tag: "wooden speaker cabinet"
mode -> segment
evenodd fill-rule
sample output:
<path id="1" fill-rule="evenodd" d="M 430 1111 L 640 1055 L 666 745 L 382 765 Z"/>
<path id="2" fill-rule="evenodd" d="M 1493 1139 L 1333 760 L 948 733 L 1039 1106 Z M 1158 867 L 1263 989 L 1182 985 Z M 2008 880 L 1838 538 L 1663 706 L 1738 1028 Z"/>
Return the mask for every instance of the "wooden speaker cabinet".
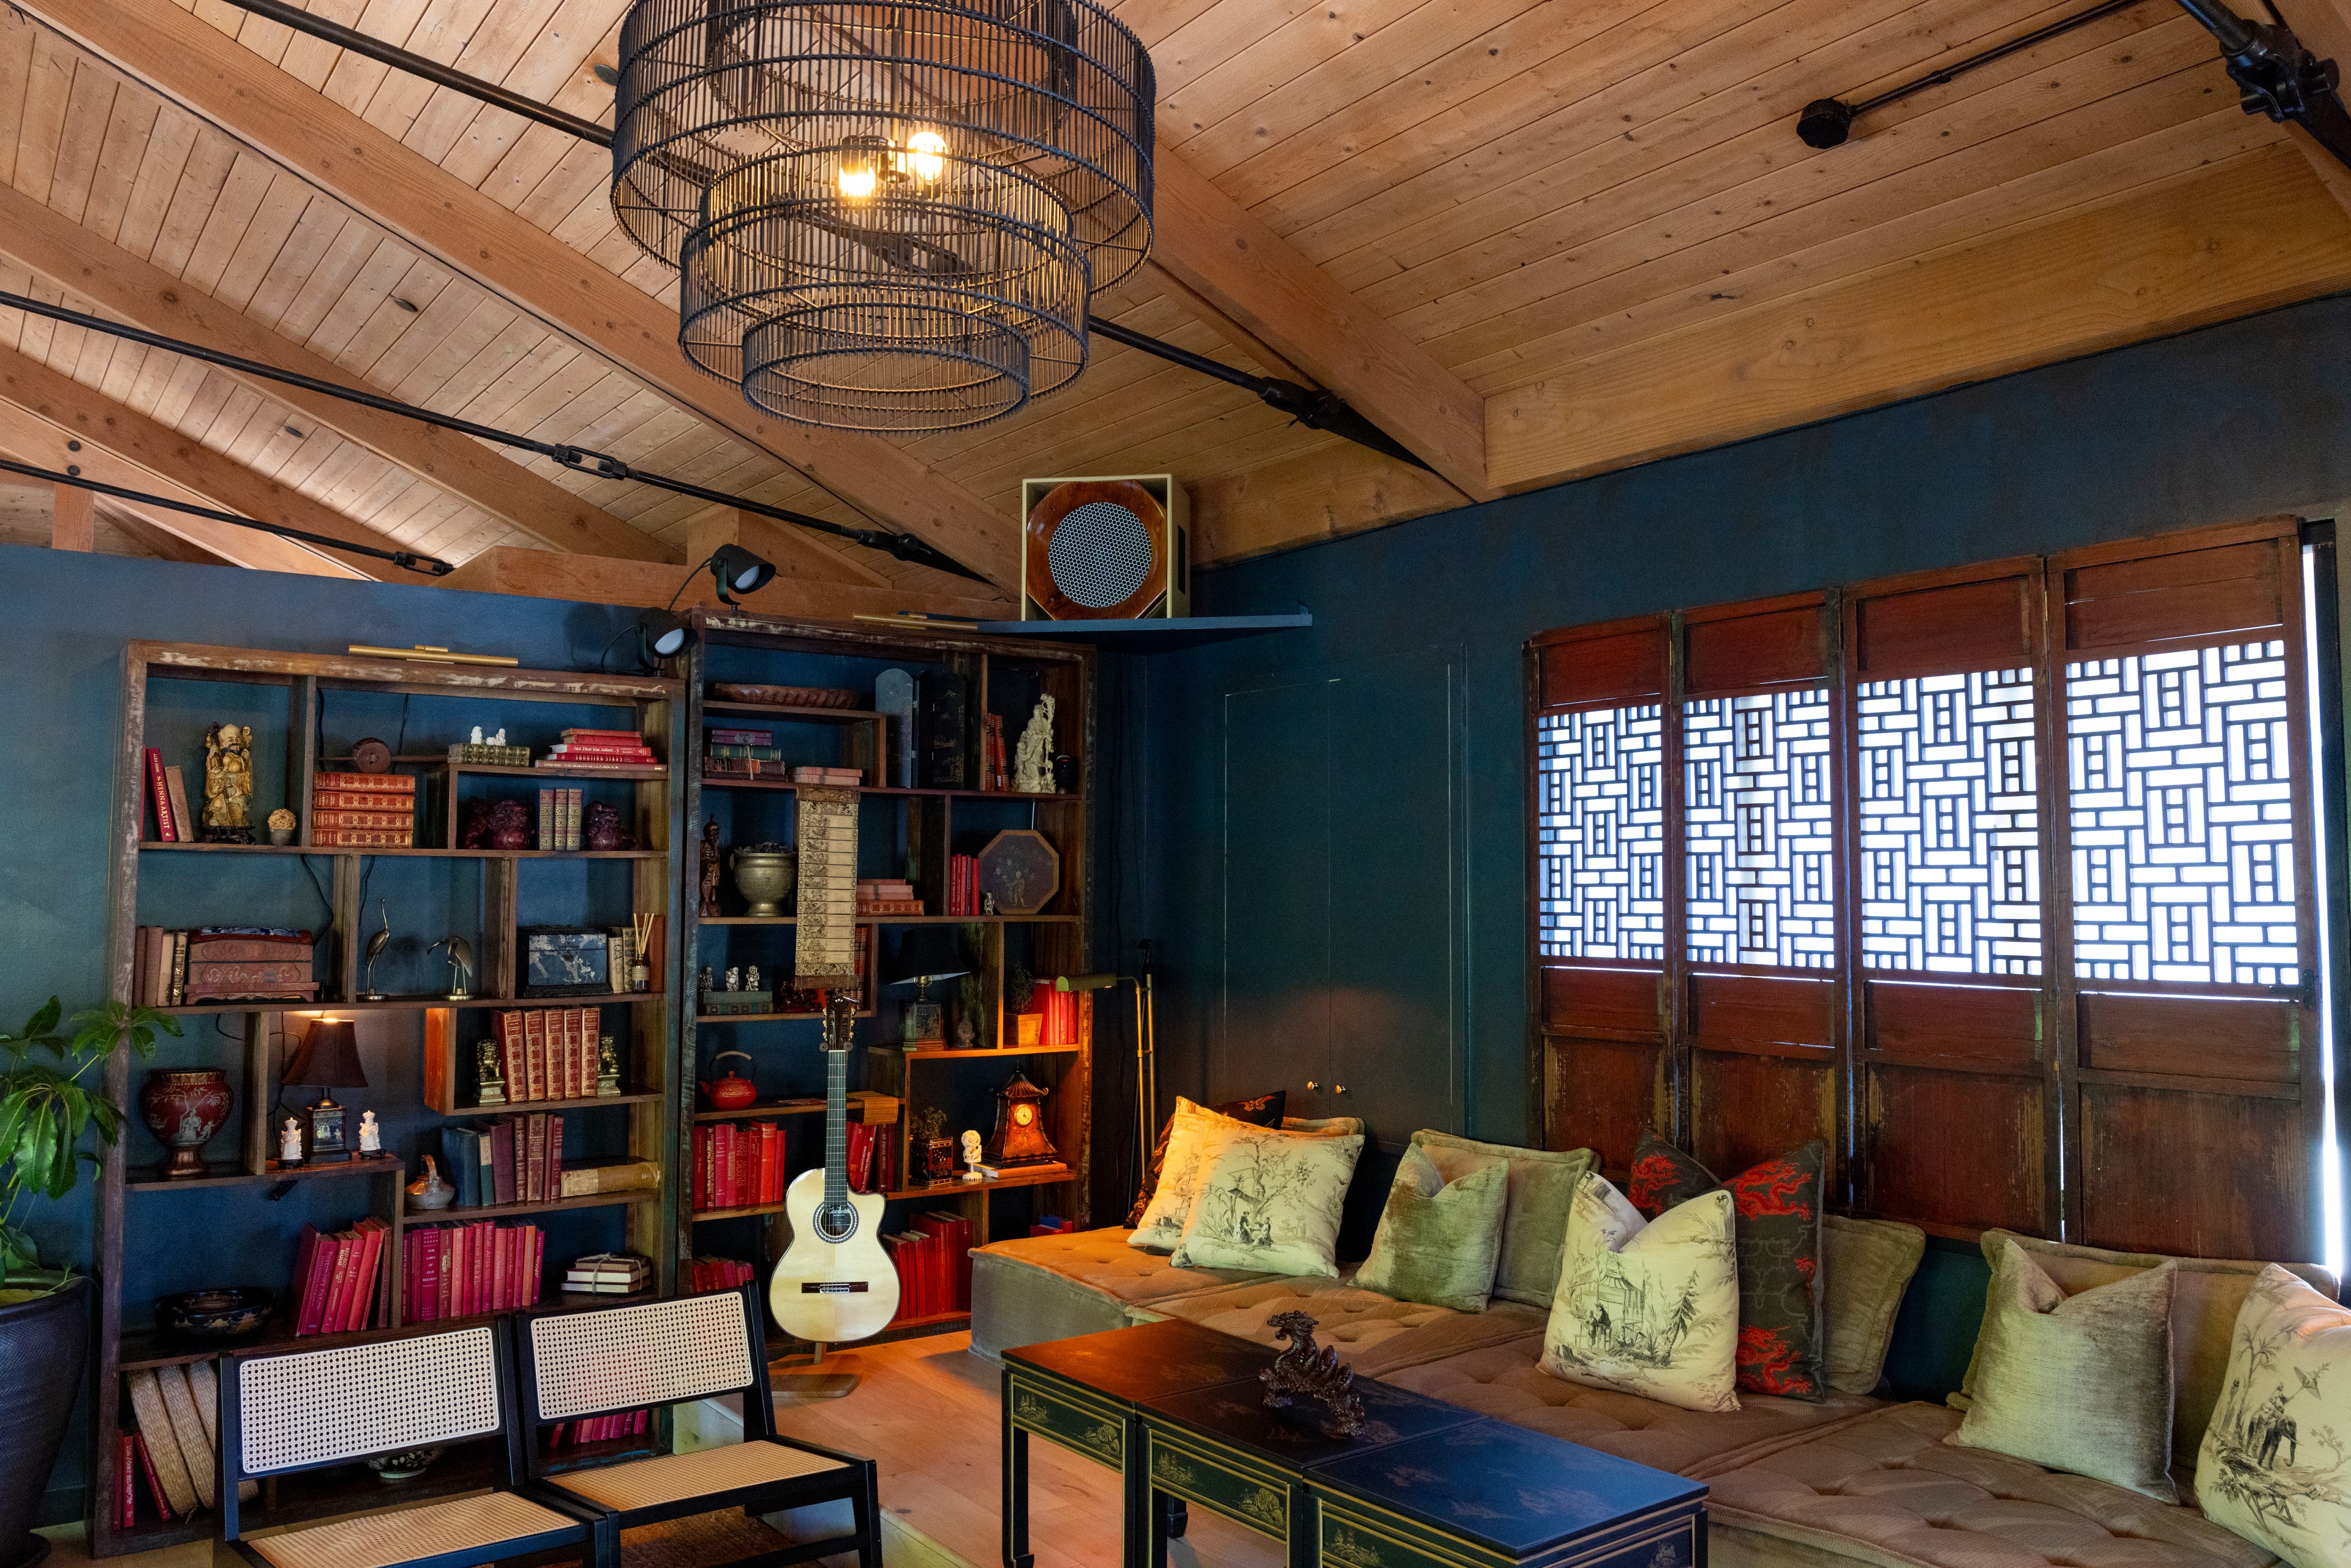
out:
<path id="1" fill-rule="evenodd" d="M 1035 478 L 1023 481 L 1022 619 L 1055 621 L 1147 619 L 1186 616 L 1189 604 L 1188 498 L 1172 476 Z"/>

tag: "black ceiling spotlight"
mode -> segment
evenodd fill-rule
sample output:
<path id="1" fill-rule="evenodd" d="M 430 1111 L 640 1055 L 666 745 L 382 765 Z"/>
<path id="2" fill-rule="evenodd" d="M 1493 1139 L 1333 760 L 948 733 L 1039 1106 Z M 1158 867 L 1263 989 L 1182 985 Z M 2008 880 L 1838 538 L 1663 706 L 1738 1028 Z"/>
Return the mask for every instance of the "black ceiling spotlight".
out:
<path id="1" fill-rule="evenodd" d="M 732 595 L 754 593 L 773 579 L 776 570 L 772 563 L 737 545 L 722 545 L 715 551 L 707 563 L 716 584 L 716 591 L 721 601 L 732 606 L 737 602 Z"/>
<path id="2" fill-rule="evenodd" d="M 638 627 L 645 652 L 653 657 L 666 659 L 683 653 L 695 640 L 688 617 L 668 609 L 647 609 L 638 616 Z"/>

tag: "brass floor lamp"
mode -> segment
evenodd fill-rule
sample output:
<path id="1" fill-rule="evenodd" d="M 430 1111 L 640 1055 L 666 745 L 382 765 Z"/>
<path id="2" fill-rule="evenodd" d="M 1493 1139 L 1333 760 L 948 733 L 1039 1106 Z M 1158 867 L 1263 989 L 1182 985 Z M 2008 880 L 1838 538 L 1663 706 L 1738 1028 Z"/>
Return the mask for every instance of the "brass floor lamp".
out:
<path id="1" fill-rule="evenodd" d="M 1105 972 L 1058 977 L 1055 983 L 1057 990 L 1074 992 L 1105 990 L 1123 983 L 1133 986 L 1135 1015 L 1136 1086 L 1136 1131 L 1134 1184 L 1140 1186 L 1156 1136 L 1155 1013 L 1153 983 L 1155 969 L 1150 958 L 1152 941 L 1147 938 L 1137 941 L 1143 957 L 1136 975 L 1129 976 Z"/>

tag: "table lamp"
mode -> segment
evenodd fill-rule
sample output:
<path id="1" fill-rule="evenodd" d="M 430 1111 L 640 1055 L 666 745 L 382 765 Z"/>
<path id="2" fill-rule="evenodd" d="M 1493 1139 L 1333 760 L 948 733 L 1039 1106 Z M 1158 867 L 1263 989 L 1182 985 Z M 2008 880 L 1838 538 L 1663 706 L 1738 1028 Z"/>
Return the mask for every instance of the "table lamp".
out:
<path id="1" fill-rule="evenodd" d="M 895 954 L 889 986 L 913 986 L 915 995 L 905 1006 L 901 1032 L 901 1044 L 907 1049 L 944 1049 L 946 1030 L 944 1003 L 930 999 L 927 988 L 933 982 L 960 977 L 971 972 L 969 963 L 962 955 L 954 932 L 945 927 L 910 929 Z"/>
<path id="2" fill-rule="evenodd" d="M 350 1019 L 322 1018 L 314 1021 L 286 1067 L 281 1082 L 286 1086 L 308 1085 L 330 1091 L 302 1113 L 309 1158 L 347 1155 L 344 1107 L 331 1099 L 331 1089 L 368 1086 L 356 1050 L 355 1024 Z"/>

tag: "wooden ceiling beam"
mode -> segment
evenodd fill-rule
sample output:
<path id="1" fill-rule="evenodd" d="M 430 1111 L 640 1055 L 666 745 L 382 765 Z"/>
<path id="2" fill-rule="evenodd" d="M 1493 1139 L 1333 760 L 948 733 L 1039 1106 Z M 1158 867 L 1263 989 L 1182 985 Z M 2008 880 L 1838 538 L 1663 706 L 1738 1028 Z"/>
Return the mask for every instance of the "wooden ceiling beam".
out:
<path id="1" fill-rule="evenodd" d="M 669 575 L 647 572 L 641 563 L 511 547 L 495 547 L 474 557 L 442 582 L 454 589 L 643 607 L 668 605 L 679 585 Z M 758 613 L 847 622 L 859 613 L 887 614 L 909 611 L 975 620 L 1009 618 L 1012 607 L 1003 599 L 910 593 L 898 590 L 798 580 L 779 575 L 758 591 L 741 598 L 742 606 Z M 697 573 L 675 597 L 678 608 L 717 606 L 715 584 L 707 573 Z"/>
<path id="2" fill-rule="evenodd" d="M 53 485 L 50 548 L 88 551 L 95 549 L 95 494 L 74 485 Z"/>
<path id="3" fill-rule="evenodd" d="M 62 432 L 53 453 L 37 461 L 57 472 L 74 463 L 89 472 L 93 447 L 137 466 L 145 477 L 126 479 L 97 475 L 114 484 L 187 499 L 262 521 L 381 549 L 402 549 L 402 543 L 268 478 L 199 442 L 110 399 L 19 350 L 0 348 L 0 398 Z M 386 563 L 352 564 L 365 576 L 381 576 L 402 570 Z M 65 448 L 67 439 L 82 443 L 79 453 Z"/>
<path id="4" fill-rule="evenodd" d="M 340 385 L 355 379 L 329 361 L 74 222 L 5 183 L 0 183 L 0 252 L 131 326 Z M 257 377 L 237 377 L 259 395 L 300 412 L 335 433 L 554 548 L 664 562 L 671 554 L 660 541 L 467 436 L 321 393 Z"/>
<path id="5" fill-rule="evenodd" d="M 1155 265 L 1183 287 L 1172 293 L 1180 303 L 1201 298 L 1213 308 L 1207 325 L 1227 331 L 1227 320 L 1346 402 L 1472 499 L 1491 499 L 1482 400 L 1402 330 L 1352 296 L 1329 276 L 1162 144 L 1155 156 Z"/>
<path id="6" fill-rule="evenodd" d="M 670 400 L 760 448 L 878 520 L 917 535 L 1007 591 L 1018 591 L 1014 521 L 884 439 L 795 425 L 762 414 L 691 366 L 677 350 L 675 311 L 285 72 L 218 29 L 165 0 L 30 0 L 22 7 L 89 50 L 595 352 Z"/>
<path id="7" fill-rule="evenodd" d="M 131 540 L 156 557 L 183 563 L 218 566 L 235 566 L 236 562 L 167 530 L 110 500 L 101 511 L 110 522 L 122 530 Z"/>
<path id="8" fill-rule="evenodd" d="M 2303 160 L 2273 143 L 2195 179 L 2057 217 L 1629 346 L 1531 385 L 1496 394 L 1489 402 L 1489 449 L 1495 482 L 1509 491 L 1531 489 L 1743 439 L 2214 322 L 2351 287 L 2351 218 L 2324 193 Z"/>
<path id="9" fill-rule="evenodd" d="M 1316 543 L 1467 504 L 1444 479 L 1344 440 L 1332 440 L 1311 450 L 1251 468 L 1189 483 L 1196 560 L 1205 567 Z"/>
<path id="10" fill-rule="evenodd" d="M 168 509 L 109 497 L 109 510 L 135 517 L 230 564 L 251 569 L 348 579 L 371 579 L 375 573 L 276 536 Z M 78 452 L 68 452 L 67 441 L 80 438 L 10 402 L 0 400 L 0 451 L 29 464 L 61 472 L 71 463 L 90 478 L 199 505 L 220 507 L 219 503 L 85 440 Z"/>

